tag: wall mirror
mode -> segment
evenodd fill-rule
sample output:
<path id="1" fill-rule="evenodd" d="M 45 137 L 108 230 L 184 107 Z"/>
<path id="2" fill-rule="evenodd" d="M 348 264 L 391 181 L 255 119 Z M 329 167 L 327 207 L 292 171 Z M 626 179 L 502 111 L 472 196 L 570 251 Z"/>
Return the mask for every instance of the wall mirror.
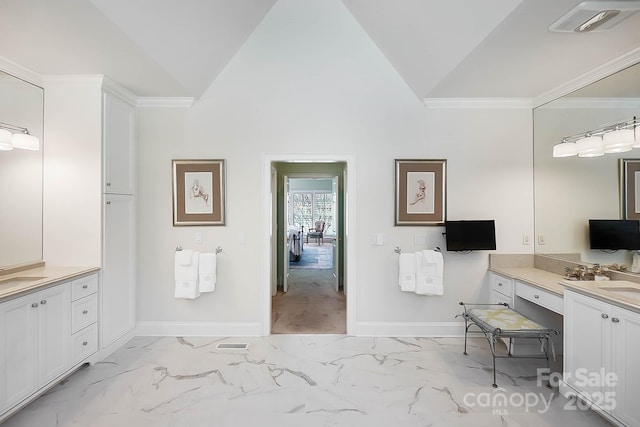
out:
<path id="1" fill-rule="evenodd" d="M 591 84 L 566 96 L 550 102 L 534 109 L 534 141 L 535 253 L 573 260 L 572 254 L 579 254 L 581 261 L 591 263 L 631 265 L 632 250 L 605 251 L 590 250 L 588 226 L 588 219 L 622 219 L 619 164 L 621 159 L 640 159 L 640 147 L 627 152 L 590 158 L 569 157 L 553 158 L 553 146 L 561 142 L 562 138 L 591 130 L 636 116 L 640 117 L 640 64 L 636 64 Z"/>
<path id="2" fill-rule="evenodd" d="M 36 151 L 17 149 L 6 151 L 0 151 L 0 268 L 6 268 L 27 263 L 41 261 L 43 252 L 42 206 L 43 170 L 43 89 L 6 73 L 0 71 L 0 122 L 28 129 L 30 134 L 40 138 L 40 150 Z"/>

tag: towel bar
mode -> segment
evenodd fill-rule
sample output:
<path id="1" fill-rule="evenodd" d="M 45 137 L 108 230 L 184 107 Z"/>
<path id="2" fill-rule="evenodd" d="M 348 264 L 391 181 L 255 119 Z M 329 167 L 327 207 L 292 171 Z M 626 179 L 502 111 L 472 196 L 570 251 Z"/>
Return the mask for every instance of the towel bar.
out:
<path id="1" fill-rule="evenodd" d="M 402 253 L 402 249 L 398 246 L 397 245 L 394 249 L 394 252 L 398 254 Z M 440 247 L 435 247 L 433 250 L 437 252 L 441 252 L 441 251 Z"/>
<path id="2" fill-rule="evenodd" d="M 218 246 L 215 250 L 215 253 L 218 254 L 222 252 L 224 252 L 223 251 L 222 247 Z M 181 251 L 184 249 L 180 246 L 177 246 L 175 250 L 177 252 Z"/>

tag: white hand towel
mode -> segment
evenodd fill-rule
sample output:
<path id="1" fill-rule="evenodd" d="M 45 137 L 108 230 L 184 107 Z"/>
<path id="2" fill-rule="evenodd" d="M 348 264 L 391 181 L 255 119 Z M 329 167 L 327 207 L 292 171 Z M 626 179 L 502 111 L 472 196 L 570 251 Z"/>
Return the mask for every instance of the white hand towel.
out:
<path id="1" fill-rule="evenodd" d="M 442 253 L 432 250 L 425 250 L 420 253 L 416 253 L 416 289 L 414 293 L 424 295 L 443 295 L 443 260 Z"/>
<path id="2" fill-rule="evenodd" d="M 216 279 L 216 275 L 217 257 L 216 253 L 201 253 L 199 261 L 199 288 L 200 292 L 211 292 L 215 291 Z"/>
<path id="3" fill-rule="evenodd" d="M 199 252 L 195 251 L 190 251 L 192 255 L 188 265 L 183 265 L 184 260 L 183 251 L 176 252 L 174 270 L 175 268 L 175 292 L 174 294 L 175 298 L 179 298 L 194 299 L 200 296 L 200 293 L 198 285 L 199 257 Z"/>
<path id="4" fill-rule="evenodd" d="M 191 250 L 185 249 L 187 250 L 182 250 L 176 251 L 175 256 L 175 261 L 176 265 L 186 266 L 190 265 L 192 260 L 193 254 L 193 250 Z"/>
<path id="5" fill-rule="evenodd" d="M 399 284 L 401 291 L 415 292 L 416 288 L 416 257 L 414 253 L 399 253 Z"/>

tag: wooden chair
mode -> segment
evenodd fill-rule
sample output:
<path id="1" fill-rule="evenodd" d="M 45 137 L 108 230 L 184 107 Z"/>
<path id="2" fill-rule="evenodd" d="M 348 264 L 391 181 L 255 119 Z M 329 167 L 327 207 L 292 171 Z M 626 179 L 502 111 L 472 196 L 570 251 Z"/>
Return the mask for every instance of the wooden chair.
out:
<path id="1" fill-rule="evenodd" d="M 325 222 L 321 220 L 315 222 L 315 228 L 310 228 L 306 236 L 306 241 L 308 244 L 309 238 L 310 237 L 315 238 L 317 244 L 324 243 L 323 236 L 324 231 L 325 227 Z"/>

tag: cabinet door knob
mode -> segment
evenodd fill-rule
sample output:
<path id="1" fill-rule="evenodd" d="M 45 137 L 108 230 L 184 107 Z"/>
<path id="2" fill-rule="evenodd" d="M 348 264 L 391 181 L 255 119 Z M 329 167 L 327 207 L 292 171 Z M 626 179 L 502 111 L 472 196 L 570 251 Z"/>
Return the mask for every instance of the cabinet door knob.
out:
<path id="1" fill-rule="evenodd" d="M 610 319 L 613 321 L 611 322 L 618 323 L 619 323 L 620 320 L 619 319 L 614 317 L 615 318 Z"/>
<path id="2" fill-rule="evenodd" d="M 47 301 L 45 300 L 41 300 L 40 303 L 42 305 L 46 304 Z"/>
<path id="3" fill-rule="evenodd" d="M 503 286 L 503 284 L 502 283 L 498 283 L 498 286 Z"/>
<path id="4" fill-rule="evenodd" d="M 35 308 L 38 307 L 38 303 L 33 303 L 32 302 L 31 307 Z"/>
<path id="5" fill-rule="evenodd" d="M 112 203 L 109 201 L 107 201 L 106 204 L 109 205 Z"/>
<path id="6" fill-rule="evenodd" d="M 110 181 L 109 183 L 108 181 L 106 184 L 107 187 L 110 187 L 111 185 Z"/>
<path id="7" fill-rule="evenodd" d="M 87 283 L 86 285 L 85 283 L 82 287 L 83 289 L 87 289 L 88 287 Z"/>
<path id="8" fill-rule="evenodd" d="M 89 311 L 85 310 L 84 309 L 83 314 L 87 315 L 85 314 L 88 314 L 88 312 Z"/>
<path id="9" fill-rule="evenodd" d="M 88 344 L 87 340 L 86 342 L 85 340 L 82 344 L 83 346 L 87 346 Z"/>
<path id="10" fill-rule="evenodd" d="M 608 315 L 603 313 L 602 315 L 601 313 L 601 317 L 604 319 L 607 319 L 609 316 Z"/>
<path id="11" fill-rule="evenodd" d="M 534 297 L 535 299 L 539 299 L 539 295 L 535 294 Z"/>

